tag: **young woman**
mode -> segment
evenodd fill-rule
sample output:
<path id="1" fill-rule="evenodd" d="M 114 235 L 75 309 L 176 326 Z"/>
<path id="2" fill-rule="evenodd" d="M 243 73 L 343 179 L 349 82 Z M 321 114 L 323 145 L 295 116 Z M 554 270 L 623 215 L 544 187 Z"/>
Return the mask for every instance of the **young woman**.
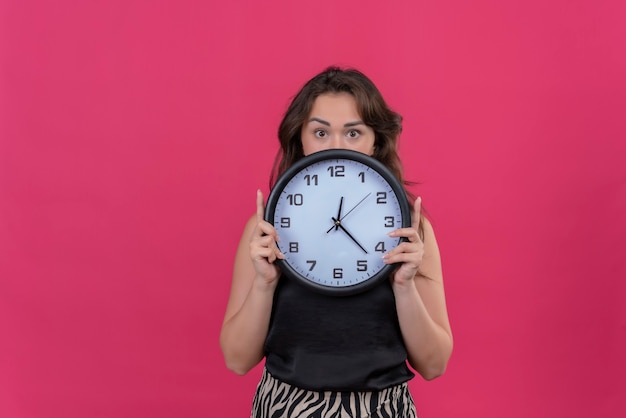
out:
<path id="1" fill-rule="evenodd" d="M 275 243 L 279 238 L 273 226 L 264 220 L 264 198 L 259 190 L 256 197 L 257 212 L 247 222 L 236 254 L 230 295 L 222 328 L 220 341 L 227 367 L 242 376 L 266 357 L 265 368 L 253 402 L 252 417 L 413 417 L 417 414 L 406 382 L 415 376 L 406 363 L 427 380 L 438 377 L 444 372 L 452 351 L 452 335 L 447 315 L 440 257 L 432 226 L 420 212 L 421 198 L 413 199 L 412 227 L 395 230 L 392 235 L 409 239 L 384 255 L 385 263 L 399 263 L 388 280 L 360 294 L 343 297 L 327 296 L 313 292 L 292 280 L 281 278 L 281 272 L 274 262 L 283 256 Z M 308 81 L 291 103 L 280 125 L 278 134 L 281 147 L 272 175 L 272 182 L 303 156 L 330 148 L 350 149 L 372 156 L 384 164 L 404 183 L 401 164 L 397 151 L 397 143 L 401 128 L 401 116 L 389 109 L 375 85 L 360 71 L 331 67 Z"/>

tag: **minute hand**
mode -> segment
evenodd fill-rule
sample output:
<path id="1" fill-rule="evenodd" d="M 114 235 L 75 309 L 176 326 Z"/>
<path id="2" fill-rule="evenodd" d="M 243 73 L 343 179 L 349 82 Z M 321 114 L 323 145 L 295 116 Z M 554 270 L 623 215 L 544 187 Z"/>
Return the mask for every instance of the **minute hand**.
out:
<path id="1" fill-rule="evenodd" d="M 340 221 L 333 217 L 332 218 L 333 222 L 347 234 L 349 238 L 353 240 L 366 254 L 368 254 L 367 250 L 354 238 L 340 222 Z"/>

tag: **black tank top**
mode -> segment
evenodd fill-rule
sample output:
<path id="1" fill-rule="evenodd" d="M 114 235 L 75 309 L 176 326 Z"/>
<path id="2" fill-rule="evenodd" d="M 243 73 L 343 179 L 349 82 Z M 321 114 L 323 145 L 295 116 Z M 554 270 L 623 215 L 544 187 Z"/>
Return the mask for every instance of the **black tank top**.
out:
<path id="1" fill-rule="evenodd" d="M 295 281 L 283 276 L 280 280 L 276 290 L 269 330 L 265 345 L 266 369 L 277 379 L 301 388 L 311 390 L 362 391 L 379 390 L 405 382 L 415 377 L 406 364 L 407 355 L 398 323 L 394 295 L 388 280 L 363 293 L 351 296 L 333 297 L 314 292 Z"/>

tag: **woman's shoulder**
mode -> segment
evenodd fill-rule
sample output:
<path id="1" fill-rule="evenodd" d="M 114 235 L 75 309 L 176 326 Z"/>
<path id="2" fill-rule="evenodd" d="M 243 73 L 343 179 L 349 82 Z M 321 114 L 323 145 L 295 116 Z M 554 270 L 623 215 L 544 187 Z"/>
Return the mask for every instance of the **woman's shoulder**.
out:
<path id="1" fill-rule="evenodd" d="M 427 231 L 432 234 L 434 234 L 434 229 L 432 223 L 427 217 L 422 215 L 420 222 L 425 232 Z"/>
<path id="2" fill-rule="evenodd" d="M 250 235 L 258 223 L 256 214 L 252 214 L 246 221 L 244 225 L 243 234 L 244 235 Z"/>

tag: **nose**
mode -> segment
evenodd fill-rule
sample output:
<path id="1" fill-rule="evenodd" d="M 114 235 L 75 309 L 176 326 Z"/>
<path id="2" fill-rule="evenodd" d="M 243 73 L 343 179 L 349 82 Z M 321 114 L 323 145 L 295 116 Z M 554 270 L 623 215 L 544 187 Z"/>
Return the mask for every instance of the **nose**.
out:
<path id="1" fill-rule="evenodd" d="M 342 134 L 334 134 L 330 143 L 331 148 L 336 149 L 345 149 L 346 145 L 343 139 Z"/>

